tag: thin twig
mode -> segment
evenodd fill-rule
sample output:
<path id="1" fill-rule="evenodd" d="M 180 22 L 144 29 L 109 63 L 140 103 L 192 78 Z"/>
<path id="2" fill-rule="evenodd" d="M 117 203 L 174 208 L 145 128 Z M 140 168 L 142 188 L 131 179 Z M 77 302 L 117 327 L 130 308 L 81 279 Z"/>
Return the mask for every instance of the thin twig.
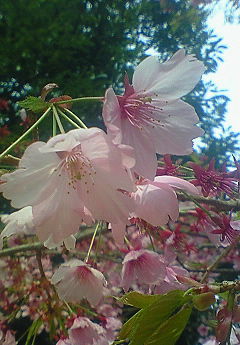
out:
<path id="1" fill-rule="evenodd" d="M 219 200 L 219 199 L 206 198 L 202 196 L 195 196 L 197 195 L 191 196 L 186 193 L 178 192 L 177 191 L 178 199 L 181 201 L 195 201 L 199 203 L 203 203 L 207 205 L 215 206 L 219 211 L 234 211 L 232 212 L 240 211 L 240 199 L 228 201 Z"/>
<path id="2" fill-rule="evenodd" d="M 238 236 L 234 242 L 228 247 L 224 250 L 223 251 L 211 265 L 207 267 L 206 271 L 203 276 L 201 282 L 202 283 L 204 283 L 207 279 L 210 273 L 214 270 L 224 257 L 226 257 L 237 245 L 240 239 L 240 236 Z"/>

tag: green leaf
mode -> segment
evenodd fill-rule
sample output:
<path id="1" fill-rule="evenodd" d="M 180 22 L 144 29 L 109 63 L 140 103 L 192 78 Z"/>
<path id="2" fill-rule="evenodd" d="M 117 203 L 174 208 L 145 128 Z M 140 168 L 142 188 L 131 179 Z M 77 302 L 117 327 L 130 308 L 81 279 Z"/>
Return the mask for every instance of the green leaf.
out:
<path id="1" fill-rule="evenodd" d="M 160 326 L 152 335 L 152 336 L 148 338 L 144 345 L 174 345 L 180 336 L 186 325 L 189 319 L 192 309 L 193 308 L 184 306 L 180 311 L 171 317 L 161 325 Z"/>
<path id="2" fill-rule="evenodd" d="M 125 304 L 133 306 L 137 308 L 141 308 L 141 309 L 146 307 L 159 299 L 162 295 L 147 295 L 137 292 L 133 291 L 126 294 L 120 298 L 118 298 L 116 299 L 124 304 Z"/>
<path id="3" fill-rule="evenodd" d="M 136 314 L 129 319 L 122 327 L 120 332 L 119 333 L 118 338 L 121 340 L 128 339 L 126 338 L 131 339 L 133 338 L 133 334 L 136 328 L 138 321 L 138 319 L 140 319 L 142 315 L 142 310 L 139 310 Z"/>
<path id="4" fill-rule="evenodd" d="M 48 107 L 49 109 L 50 104 L 44 101 L 41 98 L 30 96 L 24 100 L 17 103 L 22 107 L 37 113 L 40 112 L 45 111 Z"/>
<path id="5" fill-rule="evenodd" d="M 176 290 L 163 295 L 154 295 L 154 297 L 151 304 L 146 305 L 126 323 L 124 325 L 119 335 L 119 339 L 125 339 L 127 338 L 131 341 L 129 345 L 141 345 L 145 344 L 147 340 L 158 328 L 162 324 L 172 316 L 177 309 L 182 307 L 187 301 L 191 300 L 191 296 L 184 296 L 184 292 L 180 290 Z M 130 297 L 131 302 L 136 302 L 136 294 L 134 294 L 133 301 L 131 299 L 131 294 Z M 145 297 L 141 296 L 140 299 L 143 297 L 144 302 L 146 303 Z"/>

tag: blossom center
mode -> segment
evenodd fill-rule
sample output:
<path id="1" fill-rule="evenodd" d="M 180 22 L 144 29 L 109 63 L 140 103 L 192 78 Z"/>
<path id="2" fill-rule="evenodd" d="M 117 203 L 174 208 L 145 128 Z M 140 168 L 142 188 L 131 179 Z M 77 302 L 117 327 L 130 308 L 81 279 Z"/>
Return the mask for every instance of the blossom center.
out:
<path id="1" fill-rule="evenodd" d="M 76 276 L 77 276 L 79 280 L 85 280 L 89 278 L 92 274 L 91 270 L 88 267 L 84 266 L 78 266 L 76 270 Z"/>
<path id="2" fill-rule="evenodd" d="M 127 119 L 132 125 L 142 130 L 145 126 L 150 126 L 154 128 L 155 127 L 160 125 L 160 120 L 154 119 L 154 113 L 157 111 L 163 111 L 163 109 L 150 103 L 153 101 L 150 97 L 142 97 L 135 93 L 134 93 L 129 96 L 123 95 L 125 96 L 117 96 L 120 107 L 121 113 L 123 118 Z"/>
<path id="3" fill-rule="evenodd" d="M 78 182 L 84 182 L 85 185 L 94 185 L 94 176 L 96 172 L 93 166 L 90 161 L 82 152 L 79 146 L 75 148 L 70 152 L 64 152 L 64 154 L 58 154 L 62 159 L 60 164 L 59 175 L 60 177 L 63 170 L 68 175 L 69 179 L 68 185 L 75 189 Z"/>

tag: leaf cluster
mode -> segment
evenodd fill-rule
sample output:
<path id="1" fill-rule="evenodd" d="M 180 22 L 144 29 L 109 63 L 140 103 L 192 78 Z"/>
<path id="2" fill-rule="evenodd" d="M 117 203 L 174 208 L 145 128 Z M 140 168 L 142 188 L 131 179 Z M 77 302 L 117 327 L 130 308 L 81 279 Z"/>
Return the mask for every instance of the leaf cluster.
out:
<path id="1" fill-rule="evenodd" d="M 122 303 L 133 306 L 140 309 L 137 313 L 124 324 L 120 332 L 119 337 L 120 340 L 124 340 L 128 339 L 130 341 L 129 345 L 174 345 L 180 336 L 186 325 L 190 316 L 192 309 L 189 303 L 191 300 L 191 296 L 184 296 L 184 292 L 180 290 L 175 290 L 163 295 L 145 295 L 135 292 L 130 292 L 119 299 Z"/>

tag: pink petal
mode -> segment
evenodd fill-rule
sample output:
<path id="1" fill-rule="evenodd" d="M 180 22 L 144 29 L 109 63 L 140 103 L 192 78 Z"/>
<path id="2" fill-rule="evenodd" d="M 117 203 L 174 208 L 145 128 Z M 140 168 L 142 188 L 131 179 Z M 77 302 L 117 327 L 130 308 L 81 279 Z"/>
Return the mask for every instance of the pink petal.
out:
<path id="1" fill-rule="evenodd" d="M 121 112 L 118 100 L 112 88 L 110 88 L 106 91 L 105 95 L 105 99 L 103 107 L 103 111 L 102 115 L 106 126 L 108 130 L 108 136 L 109 134 L 111 140 L 116 144 L 121 144 L 122 142 L 121 118 Z"/>
<path id="2" fill-rule="evenodd" d="M 191 194 L 197 195 L 199 194 L 199 190 L 191 183 L 183 179 L 176 177 L 172 176 L 168 176 L 162 175 L 164 176 L 159 176 L 155 177 L 154 182 L 153 184 L 157 186 L 159 182 L 160 184 L 165 183 L 169 185 L 174 188 L 183 190 Z"/>
<path id="3" fill-rule="evenodd" d="M 132 146 L 135 150 L 136 164 L 133 169 L 139 175 L 149 179 L 153 179 L 156 174 L 157 164 L 156 150 L 152 141 L 147 135 L 144 130 L 140 130 L 139 128 L 133 126 L 125 119 L 122 124 L 123 138 L 123 142 L 128 145 Z"/>
<path id="4" fill-rule="evenodd" d="M 126 223 L 119 222 L 114 224 L 111 223 L 111 227 L 112 233 L 114 240 L 119 247 L 120 245 L 120 247 L 124 245 L 124 239 L 126 232 Z"/>
<path id="5" fill-rule="evenodd" d="M 29 146 L 25 152 L 20 162 L 19 167 L 20 168 L 12 173 L 6 174 L 1 176 L 1 180 L 7 182 L 0 184 L 0 193 L 2 190 L 4 198 L 13 199 L 11 203 L 13 207 L 20 208 L 35 204 L 45 189 L 50 189 L 52 182 L 50 173 L 59 162 L 59 159 L 55 153 L 48 153 L 41 156 L 40 159 L 39 147 L 43 147 L 44 143 L 36 143 Z M 29 165 L 32 159 L 33 165 Z"/>
<path id="6" fill-rule="evenodd" d="M 61 265 L 57 271 L 54 274 L 51 281 L 56 287 L 58 294 L 60 298 L 70 302 L 78 302 L 82 300 L 80 299 L 86 298 L 93 306 L 97 305 L 103 296 L 103 289 L 106 282 L 104 277 L 101 272 L 97 270 L 92 268 L 80 260 L 75 259 Z"/>
<path id="7" fill-rule="evenodd" d="M 166 224 L 171 218 L 174 222 L 177 218 L 179 213 L 178 208 L 178 203 L 176 195 L 172 188 L 167 185 L 162 184 L 157 186 L 150 184 L 147 185 L 139 186 L 138 191 L 134 194 L 135 204 L 136 202 L 135 216 L 140 218 L 153 225 L 154 226 L 158 226 Z"/>
<path id="8" fill-rule="evenodd" d="M 204 134 L 203 130 L 195 125 L 199 120 L 194 108 L 190 105 L 180 100 L 177 100 L 163 105 L 157 101 L 151 103 L 152 106 L 156 106 L 156 110 L 150 115 L 159 123 L 152 126 L 144 127 L 146 134 L 152 141 L 155 147 L 155 152 L 162 154 L 171 154 L 182 155 L 191 154 L 193 145 L 192 140 Z"/>
<path id="9" fill-rule="evenodd" d="M 164 278 L 165 274 L 165 267 L 164 263 L 160 260 L 160 256 L 156 253 L 148 250 L 139 250 L 135 251 L 130 251 L 125 257 L 123 262 L 122 277 L 122 285 L 125 291 L 127 291 L 132 283 L 136 282 L 146 284 L 152 284 L 156 282 L 160 277 Z"/>
<path id="10" fill-rule="evenodd" d="M 181 49 L 173 55 L 171 59 L 161 64 L 156 57 L 151 56 L 142 61 L 137 67 L 133 76 L 133 86 L 135 91 L 145 93 L 150 96 L 152 95 L 161 99 L 170 100 L 179 98 L 187 94 L 193 89 L 200 79 L 205 70 L 203 63 L 199 61 L 192 55 L 185 55 L 185 50 Z"/>

